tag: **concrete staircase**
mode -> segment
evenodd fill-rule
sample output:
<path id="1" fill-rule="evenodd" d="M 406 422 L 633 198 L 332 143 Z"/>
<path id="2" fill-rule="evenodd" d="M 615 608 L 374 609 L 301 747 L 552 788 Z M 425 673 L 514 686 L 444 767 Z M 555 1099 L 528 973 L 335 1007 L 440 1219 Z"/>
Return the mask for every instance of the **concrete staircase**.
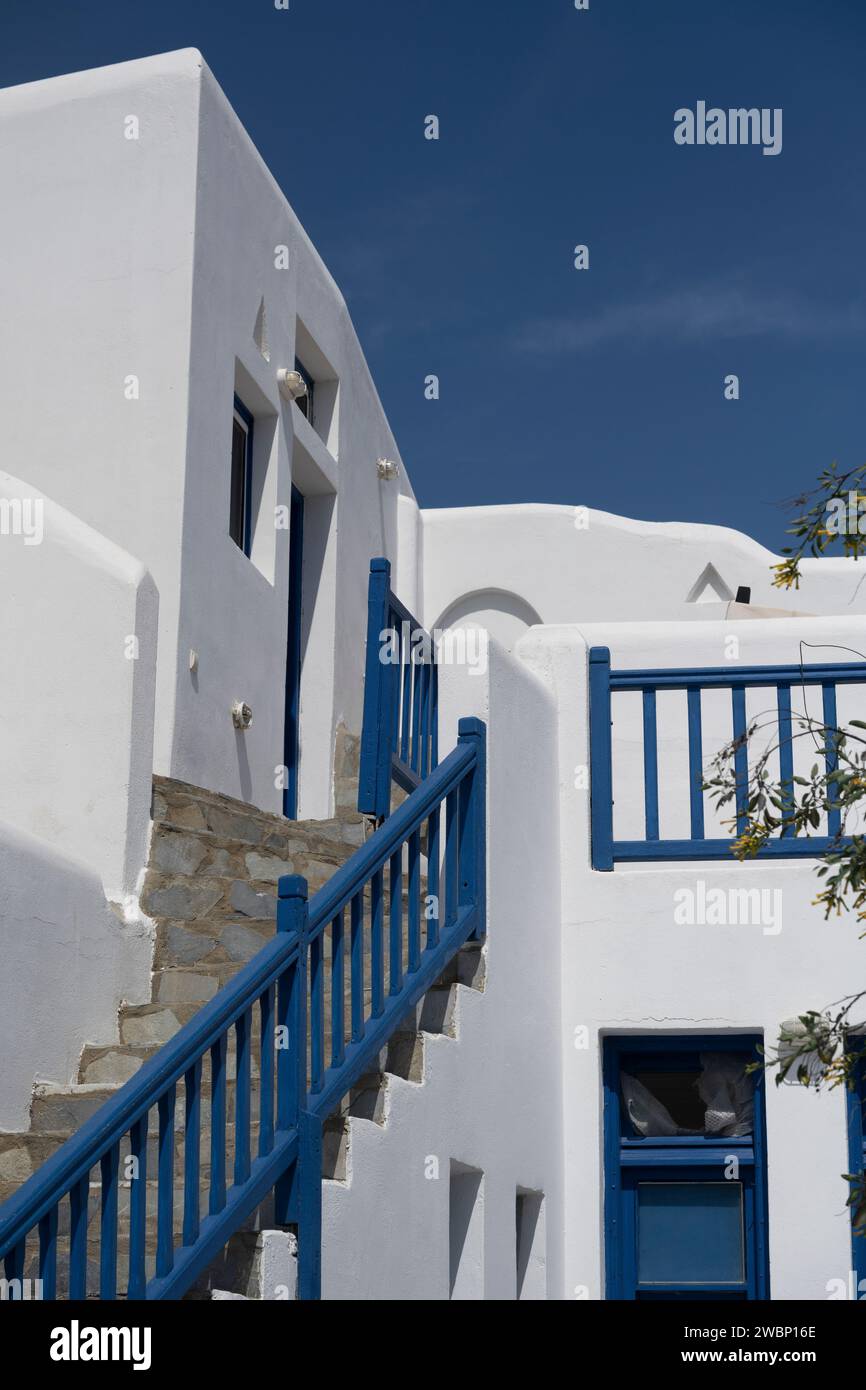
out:
<path id="1" fill-rule="evenodd" d="M 336 819 L 293 823 L 230 798 L 157 776 L 154 780 L 150 855 L 141 905 L 157 926 L 150 1003 L 120 1008 L 116 1043 L 84 1048 L 74 1086 L 39 1085 L 34 1089 L 29 1132 L 0 1135 L 0 1201 L 4 1201 L 52 1153 L 274 935 L 277 882 L 281 874 L 303 873 L 313 895 L 366 839 L 364 818 L 341 806 Z M 452 1035 L 454 991 L 459 986 L 483 987 L 483 958 L 479 948 L 467 945 L 391 1039 L 375 1070 L 363 1078 L 324 1127 L 323 1179 L 344 1183 L 353 1124 L 386 1122 L 389 1076 L 423 1083 L 425 1037 L 432 1033 Z M 292 1297 L 294 1256 L 291 1233 L 273 1230 L 266 1204 L 231 1242 L 190 1296 Z M 148 1142 L 148 1275 L 151 1271 L 156 1241 L 156 1115 L 152 1111 Z M 87 1288 L 98 1290 L 99 1168 L 91 1172 L 90 1268 Z M 232 1181 L 235 1058 L 231 1046 L 227 1058 L 227 1182 Z M 125 1218 L 131 1188 L 121 1183 L 118 1283 L 125 1288 L 127 1261 Z M 176 1147 L 175 1226 L 179 1234 L 183 1206 L 182 1145 Z M 210 1175 L 210 1139 L 202 1103 L 201 1179 Z M 58 1280 L 64 1284 L 64 1223 L 68 1223 L 68 1203 L 61 1204 Z M 253 1116 L 258 1115 L 258 1039 L 252 1047 Z M 178 1102 L 176 1132 L 183 1135 L 183 1106 Z M 28 1251 L 28 1275 L 35 1278 L 35 1251 Z M 258 1137 L 254 1123 L 251 1138 L 254 1154 Z M 209 1094 L 205 1072 L 202 1098 Z M 121 1171 L 127 1153 L 121 1146 Z"/>

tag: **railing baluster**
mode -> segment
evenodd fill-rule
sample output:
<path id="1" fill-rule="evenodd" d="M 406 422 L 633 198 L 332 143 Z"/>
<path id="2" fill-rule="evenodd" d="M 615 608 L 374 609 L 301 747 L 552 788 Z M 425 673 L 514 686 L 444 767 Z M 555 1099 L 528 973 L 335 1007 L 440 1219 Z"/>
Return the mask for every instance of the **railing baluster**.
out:
<path id="1" fill-rule="evenodd" d="M 223 1033 L 210 1048 L 211 1096 L 211 1168 L 209 1202 L 209 1211 L 212 1215 L 220 1212 L 225 1205 L 226 1197 L 226 1070 L 227 1034 Z"/>
<path id="2" fill-rule="evenodd" d="M 201 1085 L 202 1067 L 200 1058 L 184 1074 L 185 1119 L 184 1126 L 184 1189 L 183 1244 L 190 1247 L 198 1238 L 200 1226 L 200 1185 L 201 1109 Z"/>
<path id="3" fill-rule="evenodd" d="M 837 783 L 834 776 L 838 766 L 838 753 L 836 737 L 838 731 L 837 720 L 836 689 L 834 683 L 826 682 L 822 686 L 823 720 L 825 728 L 825 765 L 828 782 L 828 800 L 834 801 L 838 794 Z M 828 833 L 832 836 L 839 835 L 841 828 L 841 808 L 837 806 L 830 806 L 827 811 Z"/>
<path id="4" fill-rule="evenodd" d="M 58 1209 L 56 1203 L 41 1219 L 38 1226 L 39 1244 L 39 1277 L 42 1283 L 42 1297 L 44 1301 L 52 1301 L 56 1299 L 57 1283 L 57 1247 Z"/>
<path id="5" fill-rule="evenodd" d="M 430 687 L 430 662 L 426 659 L 428 654 L 425 649 L 425 661 L 421 668 L 420 753 L 419 775 L 422 779 L 428 775 L 429 751 Z"/>
<path id="6" fill-rule="evenodd" d="M 438 765 L 438 667 L 435 646 L 431 674 L 431 754 L 430 769 L 431 773 Z"/>
<path id="7" fill-rule="evenodd" d="M 604 647 L 592 647 L 589 653 L 590 772 L 591 806 L 591 861 L 593 869 L 606 871 L 613 870 L 613 819 L 610 650 Z"/>
<path id="8" fill-rule="evenodd" d="M 296 1051 L 300 1039 L 294 1038 L 291 1031 L 293 1015 L 292 1009 L 294 992 L 300 988 L 297 969 L 293 964 L 280 977 L 277 990 L 276 1032 L 274 1043 L 276 1054 L 276 1078 L 277 1096 L 276 1119 L 277 1128 L 281 1133 L 291 1125 L 295 1111 L 298 1069 Z"/>
<path id="9" fill-rule="evenodd" d="M 736 822 L 738 835 L 743 834 L 747 828 L 748 814 L 749 788 L 748 752 L 746 744 L 746 694 L 744 686 L 733 686 L 732 691 L 732 719 L 734 740 L 740 741 L 734 756 L 736 800 Z"/>
<path id="10" fill-rule="evenodd" d="M 390 858 L 390 913 L 389 936 L 389 994 L 393 995 L 399 992 L 402 985 L 402 928 L 403 914 L 402 891 L 402 849 L 398 849 Z"/>
<path id="11" fill-rule="evenodd" d="M 410 767 L 417 776 L 419 770 L 420 736 L 420 716 L 422 675 L 424 668 L 420 661 L 415 658 L 415 649 L 413 645 L 412 676 L 412 711 Z"/>
<path id="12" fill-rule="evenodd" d="M 687 692 L 690 809 L 690 835 L 692 840 L 703 840 L 705 833 L 704 823 L 702 729 L 701 690 L 697 687 L 690 687 Z"/>
<path id="13" fill-rule="evenodd" d="M 376 1018 L 381 1015 L 384 1005 L 384 959 L 383 936 L 384 892 L 384 878 L 381 868 L 372 875 L 371 884 L 371 1016 Z"/>
<path id="14" fill-rule="evenodd" d="M 100 1301 L 111 1301 L 116 1299 L 117 1291 L 118 1198 L 119 1170 L 119 1144 L 114 1144 L 100 1159 L 101 1192 L 100 1243 Z"/>
<path id="15" fill-rule="evenodd" d="M 309 942 L 310 1001 L 310 1090 L 314 1093 L 321 1088 L 324 1066 L 324 1005 L 323 932 L 320 932 Z"/>
<path id="16" fill-rule="evenodd" d="M 649 689 L 643 691 L 643 753 L 644 775 L 645 825 L 645 836 L 647 840 L 657 840 L 659 836 L 658 775 L 657 724 L 656 713 L 656 690 Z"/>
<path id="17" fill-rule="evenodd" d="M 332 921 L 331 930 L 331 1066 L 338 1066 L 343 1060 L 345 1053 L 345 1010 L 344 987 L 344 922 L 343 913 L 341 910 Z"/>
<path id="18" fill-rule="evenodd" d="M 416 831 L 409 836 L 408 842 L 408 969 L 410 973 L 418 969 L 420 962 L 420 842 L 419 833 Z"/>
<path id="19" fill-rule="evenodd" d="M 457 819 L 458 799 L 457 792 L 451 792 L 446 799 L 444 864 L 445 878 L 445 907 L 444 918 L 440 924 L 444 928 L 450 927 L 456 916 L 458 904 L 458 827 Z"/>
<path id="20" fill-rule="evenodd" d="M 26 1236 L 12 1248 L 4 1257 L 4 1275 L 11 1285 L 10 1300 L 14 1301 L 23 1300 L 23 1282 L 26 1258 Z"/>
<path id="21" fill-rule="evenodd" d="M 437 806 L 428 819 L 427 848 L 428 871 L 427 876 L 427 894 L 428 906 L 426 915 L 427 925 L 427 949 L 433 948 L 439 941 L 439 875 L 440 835 L 440 811 Z"/>
<path id="22" fill-rule="evenodd" d="M 783 808 L 783 816 L 789 816 L 793 808 L 793 755 L 791 701 L 791 686 L 785 682 L 777 687 L 779 766 Z M 793 831 L 792 825 L 784 825 L 781 832 L 782 837 L 789 837 Z"/>
<path id="23" fill-rule="evenodd" d="M 127 1298 L 131 1300 L 143 1299 L 145 1295 L 146 1281 L 145 1257 L 146 1253 L 147 1187 L 147 1151 L 148 1113 L 146 1113 L 132 1125 L 130 1132 L 130 1153 L 129 1157 L 130 1195 L 129 1270 L 128 1276 Z"/>
<path id="24" fill-rule="evenodd" d="M 363 896 L 359 893 L 352 897 L 350 907 L 351 1000 L 351 1040 L 356 1043 L 362 1040 L 365 1028 L 364 1009 L 363 924 Z"/>
<path id="25" fill-rule="evenodd" d="M 73 1185 L 69 1193 L 70 1209 L 69 1265 L 69 1300 L 80 1301 L 87 1298 L 87 1240 L 89 1185 L 89 1173 Z"/>
<path id="26" fill-rule="evenodd" d="M 236 1185 L 244 1183 L 249 1178 L 251 1158 L 251 1043 L 252 1015 L 251 1010 L 246 1010 L 238 1019 L 235 1026 L 236 1050 L 235 1138 L 234 1180 Z"/>
<path id="27" fill-rule="evenodd" d="M 409 758 L 411 726 L 411 704 L 413 668 L 411 658 L 411 634 L 407 631 L 406 635 L 408 650 L 401 646 L 402 679 L 400 757 L 403 762 L 408 762 Z"/>
<path id="28" fill-rule="evenodd" d="M 397 663 L 389 667 L 386 674 L 388 682 L 388 695 L 390 707 L 379 716 L 387 718 L 388 801 L 390 806 L 391 777 L 394 757 L 399 756 L 401 717 L 401 698 L 403 650 L 404 637 L 400 618 L 389 608 L 389 624 L 397 635 Z"/>
<path id="29" fill-rule="evenodd" d="M 268 986 L 259 999 L 260 1023 L 260 1086 L 258 1154 L 265 1157 L 273 1149 L 274 1133 L 274 1053 L 275 1049 L 274 1018 L 275 991 L 273 986 Z"/>
<path id="30" fill-rule="evenodd" d="M 156 1274 L 161 1277 L 169 1273 L 173 1266 L 174 1254 L 173 1224 L 174 1220 L 174 1146 L 176 1087 L 172 1084 L 160 1097 L 158 1103 L 158 1173 Z"/>

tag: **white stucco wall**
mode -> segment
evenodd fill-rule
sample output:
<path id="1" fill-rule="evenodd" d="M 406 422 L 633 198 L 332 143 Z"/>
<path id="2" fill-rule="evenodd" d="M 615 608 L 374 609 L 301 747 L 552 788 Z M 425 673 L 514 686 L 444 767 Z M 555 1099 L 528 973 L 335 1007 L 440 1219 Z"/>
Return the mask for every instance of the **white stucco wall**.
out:
<path id="1" fill-rule="evenodd" d="M 396 556 L 397 507 L 402 488 L 414 508 L 407 481 L 380 482 L 375 471 L 378 457 L 400 458 L 347 311 L 345 301 L 208 69 L 201 68 L 187 472 L 181 581 L 177 710 L 172 756 L 173 775 L 222 789 L 273 810 L 281 804 L 272 773 L 282 757 L 289 550 L 289 532 L 272 528 L 273 505 L 289 501 L 291 482 L 305 494 L 304 561 L 304 661 L 301 696 L 300 815 L 317 817 L 330 814 L 333 737 L 338 724 L 360 731 L 368 564 L 375 555 Z M 275 434 L 266 492 L 260 514 L 262 554 L 252 553 L 269 571 L 265 574 L 238 551 L 226 530 L 232 397 L 237 361 L 245 375 L 241 393 L 262 428 Z M 276 370 L 294 366 L 296 351 L 315 372 L 310 338 L 339 382 L 337 411 L 327 441 L 321 439 L 296 407 L 280 399 Z M 233 698 L 245 698 L 254 710 L 253 726 L 245 736 L 235 735 L 227 713 Z M 253 328 L 262 299 L 268 328 L 268 362 L 253 341 Z M 190 646 L 201 656 L 196 686 L 182 658 Z M 277 246 L 288 247 L 288 269 L 274 266 Z"/>
<path id="2" fill-rule="evenodd" d="M 308 497 L 305 530 L 304 673 L 301 698 L 300 814 L 326 816 L 333 806 L 332 767 L 335 729 L 360 730 L 368 563 L 377 554 L 396 559 L 398 497 L 415 500 L 342 297 L 197 50 L 191 49 L 0 91 L 0 178 L 17 192 L 4 217 L 4 368 L 0 381 L 7 450 L 20 475 L 143 562 L 161 593 L 154 769 L 277 810 L 282 802 L 274 773 L 283 760 L 289 531 L 273 527 L 274 507 L 289 502 L 291 481 Z M 259 514 L 249 560 L 228 536 L 232 397 L 236 388 L 256 417 L 254 510 Z M 309 367 L 340 379 L 326 441 L 277 393 L 277 369 L 293 368 L 298 337 Z M 231 724 L 231 705 L 240 698 L 253 707 L 253 728 L 241 736 Z M 375 470 L 380 455 L 398 462 L 400 480 L 381 483 Z M 268 361 L 253 339 L 264 299 Z M 288 246 L 288 269 L 275 266 L 276 247 Z M 322 402 L 336 388 L 321 384 Z"/>
<path id="3" fill-rule="evenodd" d="M 702 618 L 701 603 L 715 602 L 718 613 L 742 585 L 751 587 L 751 603 L 819 614 L 866 612 L 866 563 L 842 559 L 804 562 L 800 590 L 783 591 L 772 587 L 770 568 L 778 558 L 749 537 L 728 528 L 682 523 L 647 523 L 591 509 L 549 505 L 522 505 L 423 510 L 423 619 L 428 625 L 437 624 L 457 604 L 463 613 L 475 609 L 496 637 L 513 638 L 512 615 L 516 607 L 525 625 L 601 621 L 658 621 Z M 497 621 L 496 605 L 504 616 Z M 527 606 L 538 616 L 522 612 Z"/>
<path id="4" fill-rule="evenodd" d="M 98 875 L 90 868 L 33 837 L 0 823 L 0 957 L 2 961 L 3 997 L 0 1012 L 0 1131 L 21 1131 L 29 1128 L 29 1109 L 34 1080 L 64 1085 L 75 1080 L 84 1044 L 105 1045 L 117 1040 L 117 1013 L 121 1002 L 144 1003 L 150 996 L 150 966 L 153 944 L 147 925 L 140 920 L 125 922 L 106 902 Z"/>
<path id="5" fill-rule="evenodd" d="M 146 858 L 149 827 L 158 611 L 158 600 L 153 581 L 138 561 L 35 489 L 5 473 L 0 473 L 0 515 L 9 519 L 0 529 L 0 658 L 5 714 L 0 726 L 0 818 L 76 857 L 102 876 L 107 896 L 119 900 L 133 891 Z M 15 527 L 18 516 L 30 535 Z"/>
<path id="6" fill-rule="evenodd" d="M 866 623 L 863 619 L 814 620 L 601 625 L 536 627 L 518 644 L 518 657 L 549 686 L 558 708 L 563 947 L 561 1040 L 565 1142 L 565 1296 L 599 1298 L 603 1292 L 601 1046 L 606 1033 L 762 1032 L 771 1044 L 780 1023 L 810 1007 L 820 1008 L 850 993 L 864 973 L 864 946 L 851 919 L 826 923 L 812 903 L 816 890 L 814 862 L 655 864 L 603 873 L 590 870 L 589 794 L 575 769 L 588 767 L 587 652 L 591 645 L 609 646 L 614 667 L 725 665 L 724 641 L 734 635 L 741 641 L 736 664 L 797 662 L 800 638 L 830 648 L 808 659 L 853 659 L 833 646 L 866 647 Z M 846 1280 L 851 1264 L 844 1172 L 848 1171 L 845 1098 L 839 1091 L 819 1096 L 769 1082 L 767 1097 L 770 1280 L 773 1299 L 826 1299 L 829 1280 Z M 682 926 L 674 923 L 675 892 L 700 880 L 708 887 L 754 886 L 781 891 L 781 931 L 765 932 L 762 926 Z M 616 801 L 643 806 L 642 758 L 623 758 Z M 575 1048 L 575 1029 L 588 1029 L 589 1048 Z"/>
<path id="7" fill-rule="evenodd" d="M 159 60 L 129 63 L 28 84 L 0 92 L 0 180 L 17 195 L 7 201 L 4 218 L 3 370 L 0 374 L 0 410 L 6 423 L 6 457 L 20 476 L 141 561 L 152 574 L 161 596 L 156 745 L 158 769 L 168 773 L 174 712 L 183 505 L 195 197 L 198 78 L 188 52 Z M 128 116 L 139 120 L 139 138 L 125 139 Z M 130 376 L 138 378 L 138 399 L 128 399 Z M 94 621 L 81 611 L 76 624 L 80 631 Z"/>
<path id="8" fill-rule="evenodd" d="M 384 1128 L 368 1121 L 352 1121 L 351 1185 L 324 1184 L 323 1296 L 357 1299 L 444 1299 L 449 1289 L 449 1172 L 451 1160 L 483 1172 L 483 1291 L 487 1299 L 515 1298 L 515 1206 L 518 1187 L 545 1193 L 547 1289 L 557 1299 L 562 1287 L 562 1160 L 560 1119 L 559 900 L 554 709 L 541 684 L 492 643 L 488 678 L 442 668 L 443 749 L 453 746 L 458 714 L 476 714 L 488 723 L 488 797 L 489 837 L 487 977 L 485 992 L 459 989 L 458 1038 L 428 1037 L 423 1086 L 396 1078 L 390 1082 L 390 1111 Z M 429 1156 L 438 1158 L 438 1179 L 424 1176 Z M 504 806 L 520 809 L 520 815 L 501 815 Z M 531 745 L 522 735 L 532 728 Z"/>

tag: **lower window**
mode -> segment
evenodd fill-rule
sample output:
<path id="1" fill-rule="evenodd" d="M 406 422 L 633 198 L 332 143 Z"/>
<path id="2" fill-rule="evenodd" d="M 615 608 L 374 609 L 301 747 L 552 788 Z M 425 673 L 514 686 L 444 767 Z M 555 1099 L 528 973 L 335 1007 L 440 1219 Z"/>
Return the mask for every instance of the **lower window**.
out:
<path id="1" fill-rule="evenodd" d="M 768 1298 L 763 1077 L 748 1067 L 759 1058 L 757 1037 L 634 1037 L 606 1039 L 604 1051 L 605 1119 L 605 1239 L 606 1297 L 640 1301 L 703 1299 L 738 1300 Z"/>

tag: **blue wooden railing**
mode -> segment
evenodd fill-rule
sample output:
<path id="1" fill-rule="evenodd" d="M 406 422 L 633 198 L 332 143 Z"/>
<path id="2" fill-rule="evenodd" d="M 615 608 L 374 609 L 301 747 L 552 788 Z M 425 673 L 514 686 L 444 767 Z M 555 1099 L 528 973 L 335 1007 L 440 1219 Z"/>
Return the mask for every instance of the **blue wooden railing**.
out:
<path id="1" fill-rule="evenodd" d="M 308 903 L 306 880 L 295 875 L 280 879 L 276 937 L 110 1099 L 0 1209 L 0 1250 L 9 1282 L 38 1276 L 44 1298 L 177 1299 L 273 1189 L 277 1225 L 298 1225 L 299 1297 L 320 1297 L 322 1124 L 362 1075 L 374 1068 L 383 1045 L 465 942 L 485 932 L 485 725 L 475 718 L 460 721 L 458 746 Z M 128 1258 L 119 1260 L 120 1199 L 124 1202 Z M 253 1063 L 258 1069 L 258 1114 L 253 1116 Z M 210 1137 L 202 1136 L 203 1110 L 209 1119 Z M 421 836 L 426 830 L 426 867 L 422 864 Z M 90 1209 L 91 1192 L 98 1194 L 98 1213 Z"/>
<path id="2" fill-rule="evenodd" d="M 609 871 L 617 861 L 731 859 L 731 838 L 706 838 L 704 824 L 703 759 L 701 691 L 726 688 L 731 694 L 731 740 L 737 740 L 734 768 L 737 834 L 746 829 L 749 779 L 746 703 L 747 688 L 775 689 L 780 784 L 793 794 L 794 754 L 791 688 L 810 686 L 822 688 L 822 725 L 829 731 L 837 730 L 837 685 L 866 683 L 866 662 L 851 663 L 625 670 L 611 670 L 609 649 L 595 646 L 589 652 L 590 766 L 592 867 Z M 627 691 L 642 693 L 644 814 L 644 839 L 615 839 L 613 831 L 613 779 L 612 696 Z M 656 693 L 671 690 L 687 691 L 687 723 L 683 737 L 687 739 L 690 837 L 683 839 L 659 838 L 659 770 L 656 715 Z M 815 857 L 826 851 L 840 832 L 840 811 L 832 807 L 827 814 L 827 835 L 796 836 L 784 832 L 765 843 L 760 854 L 773 857 Z M 823 752 L 827 773 L 833 773 L 836 755 L 835 741 L 828 735 Z"/>
<path id="3" fill-rule="evenodd" d="M 390 589 L 390 561 L 380 557 L 371 561 L 368 591 L 368 623 L 363 723 L 360 756 L 358 810 L 381 820 L 390 812 L 392 780 L 410 792 L 438 763 L 438 672 L 432 638 Z"/>

